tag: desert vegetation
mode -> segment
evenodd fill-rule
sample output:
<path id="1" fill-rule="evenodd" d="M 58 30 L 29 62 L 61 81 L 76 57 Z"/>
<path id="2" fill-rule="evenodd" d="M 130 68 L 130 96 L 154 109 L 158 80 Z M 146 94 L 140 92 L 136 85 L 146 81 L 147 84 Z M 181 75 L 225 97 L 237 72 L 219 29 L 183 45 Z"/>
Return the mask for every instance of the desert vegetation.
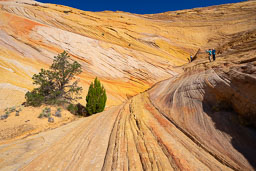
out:
<path id="1" fill-rule="evenodd" d="M 93 83 L 91 83 L 89 88 L 88 93 L 86 97 L 86 110 L 89 115 L 94 114 L 100 112 L 102 112 L 104 110 L 107 98 L 105 89 L 104 87 L 96 77 Z"/>
<path id="2" fill-rule="evenodd" d="M 81 99 L 80 95 L 83 88 L 78 86 L 78 81 L 76 80 L 72 82 L 75 78 L 75 76 L 80 74 L 82 72 L 81 65 L 75 61 L 71 63 L 70 57 L 66 51 L 65 51 L 55 56 L 52 64 L 49 70 L 42 69 L 38 74 L 34 74 L 32 78 L 34 85 L 38 85 L 38 87 L 33 89 L 31 92 L 27 92 L 25 95 L 26 100 L 25 105 L 28 106 L 33 106 L 35 107 L 43 105 L 41 104 L 52 105 L 59 105 L 68 104 L 67 108 L 71 113 L 84 116 L 94 114 L 100 112 L 104 110 L 107 98 L 105 88 L 96 77 L 94 81 L 90 86 L 86 98 L 86 107 L 80 104 L 73 104 L 76 100 Z M 45 108 L 45 110 L 39 115 L 39 119 L 45 117 L 50 118 L 50 113 L 49 108 Z M 56 116 L 61 116 L 59 109 Z"/>
<path id="3" fill-rule="evenodd" d="M 38 6 L 30 5 L 36 3 L 28 0 L 25 2 L 1 1 L 0 56 L 0 115 L 7 119 L 0 120 L 0 170 L 169 170 L 255 170 L 256 139 L 255 130 L 252 126 L 256 124 L 256 57 L 256 1 L 245 1 L 240 3 L 143 15 L 118 11 L 90 12 L 59 5 L 38 3 Z M 71 65 L 76 61 L 81 64 L 82 73 L 77 73 L 60 89 L 59 74 L 54 75 L 55 70 L 51 67 L 54 56 L 61 53 L 60 49 L 68 50 L 70 56 L 67 60 Z M 15 111 L 11 112 L 3 110 L 24 102 L 24 94 L 29 91 L 34 107 L 27 102 L 19 116 L 15 117 Z M 81 93 L 71 93 L 68 99 L 64 98 L 72 85 L 78 78 L 82 79 L 76 86 L 84 88 Z M 210 62 L 205 49 L 216 49 L 216 60 Z M 31 79 L 34 74 L 42 78 L 40 84 L 31 85 L 36 79 Z M 104 100 L 108 100 L 108 108 L 102 109 L 106 104 Z M 46 114 L 42 118 L 38 118 L 41 112 Z M 98 114 L 92 113 L 103 111 Z"/>
<path id="4" fill-rule="evenodd" d="M 43 109 L 42 113 L 39 113 L 41 114 L 37 117 L 41 118 L 45 118 L 43 117 L 49 118 L 51 115 L 51 109 L 47 107 Z"/>
<path id="5" fill-rule="evenodd" d="M 21 106 L 11 106 L 13 107 L 5 108 L 4 112 L 6 112 L 2 115 L 0 117 L 1 120 L 7 119 L 10 115 L 11 113 L 16 112 L 15 116 L 19 116 L 19 114 L 22 110 Z"/>
<path id="6" fill-rule="evenodd" d="M 72 63 L 69 61 L 70 57 L 66 51 L 65 51 L 55 56 L 52 64 L 49 70 L 42 69 L 38 74 L 34 74 L 32 78 L 34 82 L 32 83 L 39 86 L 31 91 L 32 92 L 27 92 L 25 96 L 26 100 L 26 105 L 31 106 L 39 106 L 44 103 L 47 104 L 54 104 L 69 103 L 80 98 L 78 96 L 82 90 L 82 87 L 77 86 L 78 82 L 77 80 L 71 83 L 70 83 L 74 78 L 74 77 L 82 72 L 81 67 L 79 63 L 75 61 Z"/>

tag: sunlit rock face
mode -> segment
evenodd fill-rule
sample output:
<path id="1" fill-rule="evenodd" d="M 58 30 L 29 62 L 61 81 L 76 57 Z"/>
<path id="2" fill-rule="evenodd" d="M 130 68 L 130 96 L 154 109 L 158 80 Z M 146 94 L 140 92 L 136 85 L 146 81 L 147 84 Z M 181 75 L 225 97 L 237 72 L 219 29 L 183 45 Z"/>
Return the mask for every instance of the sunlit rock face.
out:
<path id="1" fill-rule="evenodd" d="M 54 56 L 65 50 L 76 60 L 83 66 L 83 72 L 79 77 L 81 85 L 84 89 L 83 95 L 85 97 L 89 83 L 97 76 L 101 80 L 107 89 L 108 97 L 108 105 L 119 104 L 126 99 L 148 88 L 154 83 L 164 78 L 171 77 L 177 73 L 171 69 L 176 64 L 183 64 L 185 61 L 181 58 L 175 58 L 171 61 L 171 55 L 161 50 L 152 43 L 145 41 L 141 41 L 148 35 L 144 35 L 143 30 L 139 31 L 133 36 L 128 34 L 135 31 L 126 31 L 129 27 L 120 17 L 122 14 L 127 15 L 126 20 L 132 17 L 139 18 L 131 14 L 107 12 L 99 13 L 82 12 L 78 10 L 60 6 L 43 4 L 29 1 L 25 2 L 1 1 L 1 63 L 1 82 L 2 86 L 1 97 L 1 107 L 9 106 L 19 102 L 24 101 L 24 89 L 30 90 L 33 88 L 32 83 L 31 76 L 39 71 L 40 68 L 47 68 L 51 63 Z M 10 91 L 16 91 L 15 100 L 13 101 Z M 134 24 L 135 29 L 141 27 Z M 145 19 L 141 18 L 138 22 Z M 84 100 L 80 102 L 84 103 Z"/>
<path id="2" fill-rule="evenodd" d="M 216 159 L 220 163 L 234 170 L 254 170 L 256 166 L 254 157 L 256 146 L 254 142 L 256 141 L 256 134 L 255 130 L 256 124 L 256 99 L 256 60 L 255 56 L 256 52 L 256 28 L 247 32 L 230 36 L 229 42 L 217 48 L 222 52 L 215 61 L 209 63 L 207 59 L 200 58 L 204 54 L 198 54 L 199 58 L 192 62 L 183 66 L 184 73 L 156 84 L 149 92 L 149 98 L 154 107 L 160 112 L 162 116 L 199 146 Z M 200 157 L 200 160 L 206 164 L 205 157 Z"/>
<path id="3" fill-rule="evenodd" d="M 256 79 L 255 75 L 249 75 L 243 72 L 236 71 L 241 68 L 236 66 L 229 69 L 225 68 L 225 70 L 215 68 L 204 71 L 196 71 L 185 74 L 179 77 L 164 81 L 156 85 L 150 92 L 150 99 L 155 108 L 168 120 L 174 125 L 184 134 L 188 136 L 195 143 L 216 159 L 220 163 L 229 167 L 235 170 L 253 170 L 255 167 L 255 160 L 254 156 L 256 147 L 255 143 L 256 139 L 255 129 L 243 126 L 240 121 L 244 116 L 249 123 L 255 128 L 256 115 L 255 111 Z M 201 162 L 206 163 L 205 157 L 200 157 Z M 255 65 L 252 71 L 256 71 Z"/>
<path id="4" fill-rule="evenodd" d="M 63 6 L 51 4 L 44 4 L 34 1 L 0 1 L 0 108 L 18 104 L 24 101 L 24 94 L 33 88 L 31 77 L 42 68 L 48 68 L 51 64 L 54 56 L 65 50 L 71 55 L 72 59 L 77 61 L 83 66 L 83 73 L 77 77 L 84 89 L 83 95 L 85 98 L 90 82 L 97 76 L 107 89 L 108 107 L 103 113 L 80 119 L 56 129 L 0 145 L 0 170 L 113 170 L 255 170 L 256 136 L 255 132 L 256 118 L 256 57 L 256 1 L 248 1 L 240 3 L 155 14 L 140 15 L 123 12 L 87 12 Z M 209 48 L 215 48 L 217 52 L 217 60 L 210 63 L 205 50 Z M 193 62 L 189 63 L 187 59 L 191 55 L 195 56 Z M 81 103 L 86 104 L 83 98 Z"/>
<path id="5" fill-rule="evenodd" d="M 187 63 L 187 59 L 191 54 L 195 54 L 199 48 L 203 48 L 208 46 L 216 46 L 227 41 L 230 35 L 253 29 L 255 27 L 254 12 L 254 2 L 248 2 L 230 5 L 224 5 L 219 7 L 199 8 L 197 9 L 148 15 L 140 15 L 123 12 L 115 12 L 107 11 L 94 13 L 54 4 L 45 4 L 34 1 L 25 0 L 23 1 L 0 1 L 0 5 L 1 9 L 0 14 L 1 19 L 0 26 L 0 56 L 1 66 L 0 64 L 1 76 L 0 83 L 2 86 L 0 98 L 1 107 L 10 106 L 20 102 L 24 101 L 24 90 L 31 90 L 33 87 L 31 77 L 34 73 L 38 73 L 40 68 L 47 68 L 51 63 L 54 56 L 65 50 L 76 60 L 83 65 L 83 72 L 79 77 L 81 85 L 84 89 L 83 96 L 86 95 L 89 83 L 97 76 L 103 83 L 106 87 L 109 99 L 107 105 L 119 104 L 127 98 L 147 89 L 155 83 L 159 81 L 176 75 L 178 71 L 174 67 Z M 14 90 L 15 98 L 10 95 Z M 80 103 L 85 103 L 84 100 Z"/>

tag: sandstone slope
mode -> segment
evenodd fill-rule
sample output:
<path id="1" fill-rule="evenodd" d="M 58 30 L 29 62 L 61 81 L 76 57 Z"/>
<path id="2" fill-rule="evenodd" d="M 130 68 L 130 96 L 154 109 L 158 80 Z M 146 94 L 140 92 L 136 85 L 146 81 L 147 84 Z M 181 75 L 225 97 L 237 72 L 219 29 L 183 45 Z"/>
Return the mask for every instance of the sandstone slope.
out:
<path id="1" fill-rule="evenodd" d="M 1 91 L 0 100 L 1 108 L 7 106 L 11 106 L 24 101 L 24 93 L 33 87 L 31 77 L 33 74 L 38 72 L 40 68 L 47 68 L 51 63 L 53 57 L 64 50 L 68 51 L 73 58 L 82 64 L 84 71 L 79 77 L 84 89 L 83 96 L 85 96 L 89 84 L 95 76 L 99 77 L 106 87 L 109 99 L 107 105 L 119 104 L 126 99 L 148 88 L 158 81 L 171 77 L 179 72 L 172 67 L 187 63 L 187 57 L 196 53 L 199 48 L 212 47 L 216 47 L 228 41 L 232 35 L 249 31 L 255 29 L 255 13 L 253 1 L 216 7 L 202 8 L 165 13 L 153 15 L 140 15 L 121 12 L 115 12 L 107 11 L 94 13 L 79 10 L 59 5 L 49 4 L 44 4 L 34 1 L 9 1 L 0 1 L 0 15 L 1 19 L 0 26 L 0 50 L 0 66 L 1 73 L 0 82 Z M 9 95 L 15 93 L 15 98 Z"/>
<path id="2" fill-rule="evenodd" d="M 5 90 L 0 97 L 4 100 L 0 103 L 6 105 L 20 102 L 26 89 L 32 89 L 30 76 L 41 67 L 47 67 L 51 62 L 52 56 L 64 49 L 71 53 L 72 57 L 82 63 L 84 70 L 83 74 L 79 77 L 84 86 L 88 85 L 94 76 L 98 76 L 106 86 L 109 99 L 108 105 L 118 104 L 99 114 L 77 120 L 62 127 L 22 139 L 0 145 L 0 170 L 162 170 L 255 170 L 256 134 L 255 130 L 256 82 L 256 20 L 255 1 L 249 1 L 241 3 L 150 15 L 139 15 L 120 12 L 112 12 L 108 11 L 96 13 L 81 11 L 67 7 L 50 4 L 43 4 L 32 1 L 23 1 L 19 3 L 12 1 L 1 1 L 1 29 L 2 34 L 0 44 L 2 48 L 1 73 L 2 84 Z M 217 61 L 209 63 L 204 50 L 210 47 L 214 47 L 218 50 Z M 9 93 L 20 92 L 20 97 L 17 101 L 7 100 L 12 98 Z M 196 54 L 193 63 L 186 64 L 186 58 L 191 54 Z M 20 28 L 16 27 L 19 22 L 26 23 Z"/>

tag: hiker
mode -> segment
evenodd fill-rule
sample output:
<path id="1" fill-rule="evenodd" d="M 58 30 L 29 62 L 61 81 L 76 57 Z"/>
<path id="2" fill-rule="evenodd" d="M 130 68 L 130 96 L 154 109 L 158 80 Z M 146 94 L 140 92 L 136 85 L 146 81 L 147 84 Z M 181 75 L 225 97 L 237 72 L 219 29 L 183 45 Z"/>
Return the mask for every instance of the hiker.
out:
<path id="1" fill-rule="evenodd" d="M 216 51 L 213 47 L 212 52 L 213 61 L 215 61 L 215 57 Z"/>
<path id="2" fill-rule="evenodd" d="M 209 60 L 211 63 L 211 59 L 212 51 L 213 50 L 209 49 L 206 51 L 209 55 Z"/>
<path id="3" fill-rule="evenodd" d="M 191 54 L 190 59 L 191 63 L 193 59 L 192 55 Z"/>

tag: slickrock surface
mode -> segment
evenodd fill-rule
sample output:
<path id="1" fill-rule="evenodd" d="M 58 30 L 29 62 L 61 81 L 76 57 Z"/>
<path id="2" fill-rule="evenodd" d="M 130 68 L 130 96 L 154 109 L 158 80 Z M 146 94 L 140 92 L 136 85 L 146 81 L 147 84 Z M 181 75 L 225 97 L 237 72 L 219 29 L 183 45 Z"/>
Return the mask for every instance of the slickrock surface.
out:
<path id="1" fill-rule="evenodd" d="M 95 12 L 87 12 L 59 5 L 49 4 L 44 4 L 34 1 L 26 1 L 0 1 L 0 72 L 0 107 L 11 106 L 24 101 L 24 93 L 33 88 L 31 77 L 34 73 L 38 73 L 40 68 L 47 68 L 51 64 L 53 57 L 64 50 L 68 51 L 73 57 L 76 60 L 82 64 L 84 72 L 79 76 L 80 81 L 84 88 L 83 96 L 86 95 L 88 86 L 95 76 L 99 77 L 107 89 L 108 99 L 107 105 L 120 104 L 126 99 L 150 87 L 157 82 L 171 77 L 179 72 L 172 67 L 186 63 L 190 54 L 195 54 L 199 48 L 212 47 L 216 47 L 221 44 L 227 43 L 232 35 L 255 29 L 255 2 L 252 1 L 217 7 L 202 8 L 165 13 L 153 15 L 140 15 L 121 12 L 112 12 L 108 11 L 93 13 Z M 11 95 L 14 91 L 15 98 Z M 81 103 L 85 103 L 83 99 Z"/>
<path id="2" fill-rule="evenodd" d="M 228 44 L 219 48 L 224 49 L 229 46 L 227 50 L 218 56 L 217 61 L 209 63 L 206 59 L 199 59 L 183 67 L 185 72 L 174 78 L 166 80 L 155 85 L 149 92 L 151 101 L 156 108 L 171 122 L 199 146 L 213 156 L 220 162 L 233 169 L 238 170 L 254 170 L 256 166 L 256 161 L 255 157 L 256 149 L 256 134 L 255 130 L 256 122 L 256 68 L 256 34 L 255 30 L 244 35 L 240 35 L 231 39 Z M 252 127 L 241 126 L 247 124 Z"/>
<path id="3" fill-rule="evenodd" d="M 36 137 L 18 141 L 11 144 L 0 146 L 2 162 L 0 168 L 4 170 L 7 169 L 36 170 L 56 170 L 57 168 L 61 170 L 152 170 L 169 170 L 186 169 L 190 170 L 200 169 L 207 170 L 211 169 L 216 170 L 229 170 L 230 168 L 222 164 L 207 152 L 206 152 L 185 135 L 155 109 L 150 102 L 146 93 L 137 96 L 127 103 L 122 106 L 114 108 L 100 114 L 74 122 L 69 125 L 44 133 L 34 136 Z M 13 158 L 8 156 L 23 156 Z M 33 145 L 28 148 L 29 144 Z M 56 135 L 52 137 L 49 135 Z M 65 131 L 65 135 L 62 131 Z"/>
<path id="4" fill-rule="evenodd" d="M 233 169 L 240 170 L 253 170 L 256 162 L 254 155 L 256 151 L 256 134 L 255 129 L 248 128 L 241 125 L 238 118 L 250 109 L 251 113 L 248 113 L 255 123 L 255 100 L 251 99 L 255 97 L 255 86 L 256 80 L 254 76 L 253 81 L 252 89 L 244 89 L 249 85 L 244 85 L 245 80 L 242 79 L 237 82 L 237 78 L 246 77 L 245 75 L 233 70 L 227 74 L 210 69 L 210 70 L 183 76 L 176 79 L 169 80 L 162 82 L 154 87 L 150 92 L 151 100 L 158 110 L 181 130 L 186 135 L 196 143 L 200 147 L 213 156 L 220 162 L 228 166 Z"/>
<path id="5" fill-rule="evenodd" d="M 214 128 L 214 122 L 207 113 L 202 112 L 198 112 L 196 117 L 191 113 L 187 117 L 188 113 L 179 113 L 181 118 L 184 117 L 184 120 L 195 121 L 187 128 L 187 124 L 181 125 L 176 118 L 170 118 L 164 114 L 152 104 L 147 92 L 136 96 L 123 105 L 115 107 L 97 115 L 79 120 L 65 126 L 21 140 L 8 144 L 0 146 L 0 156 L 2 160 L 0 167 L 3 170 L 13 169 L 28 170 L 54 170 L 58 169 L 63 170 L 253 170 L 252 165 L 254 161 L 253 155 L 249 157 L 249 161 L 243 155 L 243 150 L 249 150 L 250 155 L 255 154 L 255 136 L 250 135 L 248 129 L 228 122 L 225 116 L 222 125 L 227 124 L 227 129 L 233 132 L 232 136 L 224 131 Z M 221 113 L 217 113 L 215 117 L 220 117 Z M 199 131 L 192 133 L 187 130 Z M 235 147 L 233 142 L 237 143 Z"/>
<path id="6" fill-rule="evenodd" d="M 58 128 L 0 145 L 0 170 L 147 170 L 255 170 L 256 166 L 255 156 L 256 152 L 256 55 L 256 1 L 247 1 L 241 3 L 148 15 L 140 15 L 121 12 L 86 12 L 71 8 L 52 4 L 44 4 L 33 1 L 0 1 L 0 88 L 0 103 L 1 108 L 20 103 L 24 100 L 24 93 L 32 88 L 31 76 L 42 67 L 47 68 L 55 55 L 63 50 L 67 50 L 73 58 L 82 64 L 84 71 L 79 77 L 84 89 L 84 98 L 90 81 L 97 75 L 107 88 L 108 108 L 103 112 L 86 118 L 82 118 Z M 213 47 L 217 49 L 217 60 L 210 63 L 205 50 Z M 195 55 L 193 63 L 188 63 L 187 59 L 191 54 Z"/>

